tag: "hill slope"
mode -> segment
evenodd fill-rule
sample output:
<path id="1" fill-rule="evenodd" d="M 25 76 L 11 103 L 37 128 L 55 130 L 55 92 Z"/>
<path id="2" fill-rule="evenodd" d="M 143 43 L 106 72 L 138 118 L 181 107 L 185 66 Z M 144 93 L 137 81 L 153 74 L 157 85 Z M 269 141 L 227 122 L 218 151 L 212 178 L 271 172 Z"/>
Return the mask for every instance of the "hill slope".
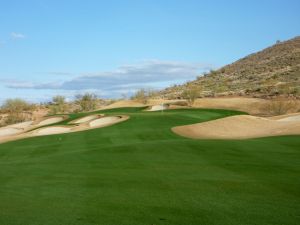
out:
<path id="1" fill-rule="evenodd" d="M 199 88 L 199 95 L 204 96 L 221 96 L 234 95 L 245 96 L 266 97 L 282 95 L 287 96 L 300 96 L 300 36 L 287 41 L 277 43 L 274 45 L 259 52 L 252 54 L 233 63 L 211 72 L 202 76 L 199 76 L 197 80 L 181 85 L 170 87 L 160 92 L 160 95 L 169 98 L 179 98 L 182 92 L 186 89 L 194 87 Z"/>

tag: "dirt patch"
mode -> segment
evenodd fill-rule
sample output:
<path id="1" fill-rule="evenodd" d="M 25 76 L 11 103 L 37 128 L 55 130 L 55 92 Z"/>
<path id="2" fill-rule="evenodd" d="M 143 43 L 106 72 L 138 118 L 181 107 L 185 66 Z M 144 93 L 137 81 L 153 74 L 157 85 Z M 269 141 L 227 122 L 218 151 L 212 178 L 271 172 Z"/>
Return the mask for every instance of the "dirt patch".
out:
<path id="1" fill-rule="evenodd" d="M 194 104 L 193 107 L 200 108 L 206 108 L 225 109 L 236 110 L 246 112 L 253 115 L 257 115 L 268 114 L 268 113 L 265 108 L 267 108 L 265 106 L 270 102 L 267 100 L 255 98 L 233 97 L 231 98 L 205 98 L 197 99 Z"/>
<path id="2" fill-rule="evenodd" d="M 271 136 L 292 135 L 300 135 L 300 120 L 289 120 L 294 117 L 294 115 L 290 117 L 286 116 L 284 120 L 280 119 L 269 118 L 265 118 L 247 115 L 236 115 L 238 116 L 233 116 L 215 120 L 206 122 L 183 126 L 180 126 L 172 128 L 172 131 L 182 136 L 191 138 L 196 139 L 246 139 L 251 138 Z"/>

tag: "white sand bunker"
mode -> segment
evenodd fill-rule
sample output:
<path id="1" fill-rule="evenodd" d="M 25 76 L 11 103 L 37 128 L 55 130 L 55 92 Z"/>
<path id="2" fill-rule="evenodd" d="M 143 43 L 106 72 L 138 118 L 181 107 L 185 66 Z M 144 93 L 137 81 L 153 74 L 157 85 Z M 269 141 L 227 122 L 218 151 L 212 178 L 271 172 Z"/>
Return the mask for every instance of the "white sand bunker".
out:
<path id="1" fill-rule="evenodd" d="M 60 117 L 53 117 L 43 120 L 37 124 L 40 126 L 42 126 L 51 124 L 59 122 L 63 120 L 64 119 L 61 115 Z"/>
<path id="2" fill-rule="evenodd" d="M 0 137 L 3 137 L 17 134 L 22 132 L 24 130 L 20 129 L 11 127 L 4 127 L 6 128 L 1 128 L 0 131 Z"/>
<path id="3" fill-rule="evenodd" d="M 11 125 L 13 126 L 24 127 L 29 126 L 29 129 L 25 128 L 18 128 L 9 126 L 0 129 L 0 143 L 4 143 L 4 142 L 16 140 L 29 137 L 38 136 L 58 134 L 74 132 L 82 131 L 97 128 L 108 126 L 127 120 L 130 117 L 125 115 L 117 116 L 111 116 L 98 118 L 104 114 L 98 115 L 93 115 L 86 117 L 80 119 L 83 119 L 80 124 L 65 126 L 59 125 L 61 126 L 55 126 L 43 127 L 35 130 L 29 131 L 31 127 L 32 128 L 36 128 L 43 125 L 58 122 L 64 119 L 64 117 L 54 117 L 44 120 L 36 125 L 35 124 L 31 126 L 32 121 L 29 121 L 26 123 Z"/>
<path id="4" fill-rule="evenodd" d="M 66 133 L 71 131 L 71 127 L 55 126 L 51 127 L 48 127 L 39 129 L 34 132 L 36 136 L 37 135 L 46 135 L 57 134 Z"/>
<path id="5" fill-rule="evenodd" d="M 182 136 L 197 139 L 245 139 L 250 138 L 271 136 L 290 135 L 295 135 L 300 134 L 300 120 L 288 120 L 289 117 L 284 117 L 285 120 L 281 119 L 268 118 L 264 118 L 247 115 L 238 115 L 201 123 L 194 124 L 192 125 L 180 126 L 172 128 L 172 131 Z"/>
<path id="6" fill-rule="evenodd" d="M 23 122 L 11 125 L 8 127 L 17 128 L 24 129 L 30 127 L 28 126 L 32 125 L 33 121 L 25 121 L 27 122 Z"/>
<path id="7" fill-rule="evenodd" d="M 11 125 L 1 128 L 0 129 L 0 137 L 2 137 L 14 135 L 21 133 L 33 123 L 33 121 L 25 121 L 27 122 L 23 122 Z"/>
<path id="8" fill-rule="evenodd" d="M 161 111 L 167 109 L 168 109 L 168 105 L 164 104 L 159 104 L 161 105 L 155 105 L 151 106 L 151 108 L 147 111 Z"/>
<path id="9" fill-rule="evenodd" d="M 94 120 L 89 123 L 89 126 L 92 127 L 100 127 L 114 124 L 115 123 L 123 121 L 122 117 L 120 116 L 108 116 L 110 117 L 105 117 Z"/>
<path id="10" fill-rule="evenodd" d="M 87 116 L 76 120 L 69 122 L 72 124 L 78 124 L 85 123 L 89 121 L 93 120 L 101 116 L 104 116 L 102 115 L 89 115 L 91 116 Z"/>

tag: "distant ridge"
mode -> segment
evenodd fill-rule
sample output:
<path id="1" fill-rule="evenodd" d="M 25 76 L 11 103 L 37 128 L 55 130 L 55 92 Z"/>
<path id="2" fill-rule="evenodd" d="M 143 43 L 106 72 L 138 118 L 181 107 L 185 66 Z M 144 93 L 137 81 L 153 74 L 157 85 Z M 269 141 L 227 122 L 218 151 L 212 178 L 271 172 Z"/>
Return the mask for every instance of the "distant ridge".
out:
<path id="1" fill-rule="evenodd" d="M 300 35 L 287 41 L 278 42 L 272 46 L 253 54 L 251 54 L 233 63 L 199 77 L 194 81 L 189 82 L 182 85 L 175 85 L 159 92 L 160 97 L 173 98 L 180 98 L 182 92 L 187 89 L 192 88 L 199 88 L 199 97 L 228 96 L 242 96 L 263 97 L 268 98 L 276 96 L 300 97 Z"/>

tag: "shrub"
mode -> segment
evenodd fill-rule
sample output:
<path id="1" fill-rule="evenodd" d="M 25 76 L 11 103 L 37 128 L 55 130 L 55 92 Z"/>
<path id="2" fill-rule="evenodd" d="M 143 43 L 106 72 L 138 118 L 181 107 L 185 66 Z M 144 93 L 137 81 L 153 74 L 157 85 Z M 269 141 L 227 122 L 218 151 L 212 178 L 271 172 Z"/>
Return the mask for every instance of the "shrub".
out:
<path id="1" fill-rule="evenodd" d="M 24 120 L 28 119 L 28 114 L 26 117 L 25 111 L 32 111 L 34 108 L 34 106 L 28 103 L 24 100 L 19 98 L 14 98 L 16 99 L 7 99 L 4 103 L 1 108 L 3 112 L 7 113 L 8 115 L 5 119 L 5 120 L 4 124 L 7 125 L 11 124 L 26 121 Z"/>
<path id="2" fill-rule="evenodd" d="M 186 99 L 187 101 L 189 106 L 192 106 L 193 105 L 195 100 L 196 100 L 196 98 L 200 96 L 201 89 L 199 87 L 195 86 L 187 88 L 182 92 L 182 98 Z"/>
<path id="3" fill-rule="evenodd" d="M 267 104 L 266 108 L 269 114 L 274 115 L 281 115 L 285 114 L 289 112 L 297 112 L 299 109 L 299 107 L 296 101 L 287 99 L 277 99 L 275 100 L 269 100 L 271 101 Z"/>
<path id="4" fill-rule="evenodd" d="M 140 89 L 137 91 L 136 92 L 132 97 L 131 99 L 136 100 L 144 104 L 146 104 L 148 102 L 149 96 L 149 92 L 142 88 L 143 89 Z"/>
<path id="5" fill-rule="evenodd" d="M 96 95 L 92 93 L 86 93 L 83 95 L 77 95 L 76 98 L 76 102 L 80 107 L 82 112 L 83 111 L 90 111 L 95 109 L 97 105 L 97 101 L 98 99 Z"/>
<path id="6" fill-rule="evenodd" d="M 52 97 L 52 105 L 50 105 L 50 112 L 51 114 L 64 113 L 67 111 L 68 107 L 65 100 L 65 97 L 60 95 L 59 95 Z"/>

